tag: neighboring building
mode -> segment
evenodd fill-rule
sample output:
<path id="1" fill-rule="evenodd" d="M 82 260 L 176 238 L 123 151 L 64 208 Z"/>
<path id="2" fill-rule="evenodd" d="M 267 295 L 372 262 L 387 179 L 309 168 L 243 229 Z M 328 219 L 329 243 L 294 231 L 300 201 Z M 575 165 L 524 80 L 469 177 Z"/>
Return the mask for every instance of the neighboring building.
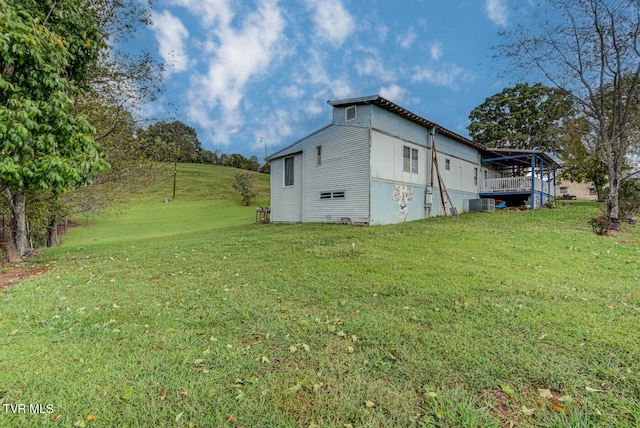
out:
<path id="1" fill-rule="evenodd" d="M 320 222 L 338 222 L 377 225 L 422 219 L 434 216 L 465 212 L 473 208 L 481 197 L 499 198 L 520 205 L 533 201 L 533 209 L 540 206 L 555 193 L 555 186 L 540 184 L 555 171 L 557 164 L 545 154 L 537 151 L 501 152 L 489 149 L 423 118 L 379 96 L 329 101 L 333 109 L 332 123 L 270 156 L 271 168 L 271 221 L 277 223 Z M 527 166 L 537 172 L 527 179 L 523 173 Z M 510 176 L 521 175 L 514 181 Z"/>
<path id="2" fill-rule="evenodd" d="M 591 200 L 595 201 L 598 197 L 595 185 L 588 183 L 578 183 L 567 181 L 559 181 L 556 183 L 557 187 L 557 194 L 558 198 L 562 198 L 566 195 L 575 196 L 577 200 Z"/>

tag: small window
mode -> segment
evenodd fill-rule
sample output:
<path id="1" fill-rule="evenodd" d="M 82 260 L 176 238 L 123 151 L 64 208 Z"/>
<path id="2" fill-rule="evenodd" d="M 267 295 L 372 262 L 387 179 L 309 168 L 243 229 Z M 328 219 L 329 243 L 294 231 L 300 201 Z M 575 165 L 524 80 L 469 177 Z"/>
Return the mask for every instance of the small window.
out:
<path id="1" fill-rule="evenodd" d="M 478 184 L 478 168 L 474 168 L 474 185 L 477 186 Z"/>
<path id="2" fill-rule="evenodd" d="M 322 147 L 317 145 L 316 149 L 316 165 L 318 166 L 322 165 L 321 164 Z"/>
<path id="3" fill-rule="evenodd" d="M 406 172 L 418 174 L 418 150 L 411 148 L 407 146 L 403 146 L 403 171 Z"/>
<path id="4" fill-rule="evenodd" d="M 345 198 L 345 192 L 343 191 L 335 191 L 332 196 L 333 196 L 334 199 L 341 199 Z"/>
<path id="5" fill-rule="evenodd" d="M 487 180 L 488 178 L 488 171 L 486 170 L 484 170 L 484 179 Z"/>
<path id="6" fill-rule="evenodd" d="M 284 159 L 284 186 L 293 186 L 294 184 L 294 157 L 288 157 Z"/>
<path id="7" fill-rule="evenodd" d="M 412 149 L 411 158 L 411 173 L 417 174 L 418 172 L 418 150 L 416 149 Z"/>
<path id="8" fill-rule="evenodd" d="M 589 195 L 597 195 L 596 188 L 594 187 L 590 187 L 589 190 Z"/>
<path id="9" fill-rule="evenodd" d="M 451 163 L 450 159 L 445 159 L 445 170 L 450 171 L 451 169 Z"/>
<path id="10" fill-rule="evenodd" d="M 560 193 L 568 193 L 568 187 L 560 187 Z"/>
<path id="11" fill-rule="evenodd" d="M 347 107 L 345 111 L 346 117 L 346 121 L 351 121 L 356 119 L 356 106 L 349 106 L 351 107 Z"/>
<path id="12" fill-rule="evenodd" d="M 331 199 L 332 197 L 332 192 L 321 192 L 320 195 L 320 199 Z"/>

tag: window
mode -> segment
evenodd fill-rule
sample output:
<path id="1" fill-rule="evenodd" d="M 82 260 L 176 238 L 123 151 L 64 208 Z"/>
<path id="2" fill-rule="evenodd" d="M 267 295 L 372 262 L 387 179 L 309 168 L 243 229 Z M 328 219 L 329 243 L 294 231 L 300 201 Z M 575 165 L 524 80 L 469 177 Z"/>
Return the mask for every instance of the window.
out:
<path id="1" fill-rule="evenodd" d="M 294 157 L 286 157 L 284 160 L 284 186 L 293 186 L 294 184 Z"/>
<path id="2" fill-rule="evenodd" d="M 484 170 L 484 179 L 487 180 L 488 178 L 488 171 L 486 170 Z"/>
<path id="3" fill-rule="evenodd" d="M 445 159 L 445 170 L 449 171 L 450 169 L 451 171 L 451 163 L 450 159 Z"/>
<path id="4" fill-rule="evenodd" d="M 357 119 L 356 118 L 356 106 L 349 106 L 351 107 L 347 107 L 345 111 L 345 121 L 349 121 Z"/>
<path id="5" fill-rule="evenodd" d="M 335 199 L 344 199 L 345 197 L 345 192 L 344 190 L 340 190 L 338 191 L 334 191 L 320 192 L 320 199 L 322 200 Z"/>
<path id="6" fill-rule="evenodd" d="M 478 184 L 478 168 L 474 168 L 474 185 L 477 186 Z"/>
<path id="7" fill-rule="evenodd" d="M 403 150 L 403 171 L 406 172 L 418 174 L 418 150 L 404 145 Z"/>
<path id="8" fill-rule="evenodd" d="M 317 146 L 316 149 L 316 165 L 319 166 L 321 165 L 321 156 L 322 148 L 321 146 Z"/>
<path id="9" fill-rule="evenodd" d="M 560 187 L 560 193 L 568 193 L 568 187 Z"/>
<path id="10" fill-rule="evenodd" d="M 589 190 L 589 195 L 597 195 L 597 192 L 595 187 L 590 187 Z"/>

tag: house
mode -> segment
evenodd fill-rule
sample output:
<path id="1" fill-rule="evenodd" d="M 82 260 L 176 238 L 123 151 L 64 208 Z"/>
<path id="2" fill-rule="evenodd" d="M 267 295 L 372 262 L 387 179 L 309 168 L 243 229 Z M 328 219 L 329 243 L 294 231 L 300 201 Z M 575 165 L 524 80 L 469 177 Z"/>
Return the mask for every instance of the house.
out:
<path id="1" fill-rule="evenodd" d="M 548 179 L 558 165 L 542 152 L 514 153 L 491 150 L 413 113 L 378 95 L 327 102 L 334 108 L 331 123 L 268 157 L 271 164 L 271 221 L 275 223 L 334 222 L 376 225 L 423 219 L 434 216 L 455 214 L 473 210 L 481 198 L 492 201 L 497 197 L 525 202 L 528 196 L 532 209 L 540 206 L 551 197 L 551 186 L 542 186 L 544 174 Z M 536 173 L 518 182 L 510 179 L 512 175 L 525 173 L 522 162 Z"/>

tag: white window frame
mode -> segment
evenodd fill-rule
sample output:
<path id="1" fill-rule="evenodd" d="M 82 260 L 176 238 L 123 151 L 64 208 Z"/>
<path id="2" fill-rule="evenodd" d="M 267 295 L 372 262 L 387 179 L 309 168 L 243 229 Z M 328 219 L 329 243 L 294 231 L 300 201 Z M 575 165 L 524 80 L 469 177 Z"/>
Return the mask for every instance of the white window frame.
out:
<path id="1" fill-rule="evenodd" d="M 406 145 L 403 148 L 403 172 L 415 174 L 419 174 L 419 150 Z"/>

